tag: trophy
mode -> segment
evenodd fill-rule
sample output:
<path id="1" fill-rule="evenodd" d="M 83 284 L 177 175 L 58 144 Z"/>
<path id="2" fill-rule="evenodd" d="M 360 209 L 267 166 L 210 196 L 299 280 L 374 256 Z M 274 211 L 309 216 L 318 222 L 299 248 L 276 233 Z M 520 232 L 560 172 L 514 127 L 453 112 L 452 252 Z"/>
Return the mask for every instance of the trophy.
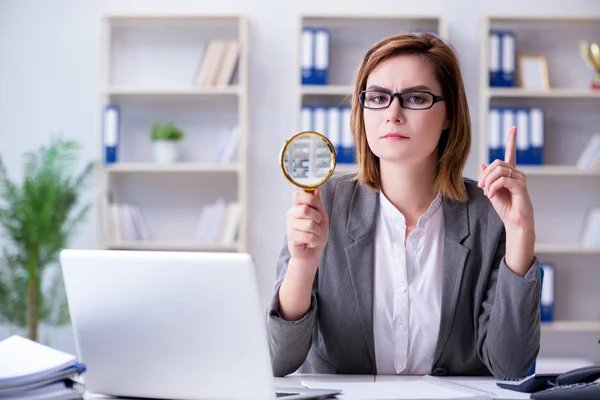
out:
<path id="1" fill-rule="evenodd" d="M 587 65 L 595 71 L 595 76 L 594 80 L 591 85 L 591 90 L 600 90 L 600 44 L 596 43 L 589 43 L 585 41 L 581 41 L 580 48 L 581 54 L 585 61 Z"/>

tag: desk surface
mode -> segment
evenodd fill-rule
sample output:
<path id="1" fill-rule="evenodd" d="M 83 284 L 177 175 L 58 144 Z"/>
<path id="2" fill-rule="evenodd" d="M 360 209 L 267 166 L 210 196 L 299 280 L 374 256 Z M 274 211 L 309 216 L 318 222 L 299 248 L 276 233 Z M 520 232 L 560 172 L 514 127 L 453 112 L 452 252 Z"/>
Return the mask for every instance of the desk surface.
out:
<path id="1" fill-rule="evenodd" d="M 316 374 L 295 374 L 282 378 L 275 378 L 275 386 L 286 387 L 302 386 L 303 381 L 334 383 L 372 382 L 397 382 L 399 388 L 405 382 L 413 381 L 423 379 L 419 376 L 363 375 L 338 375 Z M 433 378 L 450 384 L 454 383 L 465 387 L 490 393 L 494 395 L 477 397 L 477 399 L 503 400 L 522 399 L 529 399 L 528 394 L 502 389 L 496 385 L 496 380 L 492 378 L 470 377 L 445 377 L 441 378 Z M 85 394 L 85 400 L 103 400 L 110 399 L 113 397 L 91 394 Z M 440 390 L 444 390 L 443 386 L 440 386 Z"/>

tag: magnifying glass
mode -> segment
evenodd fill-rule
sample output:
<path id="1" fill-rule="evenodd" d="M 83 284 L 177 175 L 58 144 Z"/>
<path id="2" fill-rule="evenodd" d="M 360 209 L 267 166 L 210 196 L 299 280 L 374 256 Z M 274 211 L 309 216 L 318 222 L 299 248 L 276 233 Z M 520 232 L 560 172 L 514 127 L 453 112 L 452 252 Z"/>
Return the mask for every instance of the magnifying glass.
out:
<path id="1" fill-rule="evenodd" d="M 309 193 L 313 193 L 315 189 L 327 181 L 334 171 L 336 166 L 336 157 L 335 150 L 331 142 L 323 135 L 317 132 L 311 131 L 304 131 L 294 135 L 287 140 L 282 148 L 280 155 L 280 163 L 284 176 L 293 184 L 299 187 Z"/>

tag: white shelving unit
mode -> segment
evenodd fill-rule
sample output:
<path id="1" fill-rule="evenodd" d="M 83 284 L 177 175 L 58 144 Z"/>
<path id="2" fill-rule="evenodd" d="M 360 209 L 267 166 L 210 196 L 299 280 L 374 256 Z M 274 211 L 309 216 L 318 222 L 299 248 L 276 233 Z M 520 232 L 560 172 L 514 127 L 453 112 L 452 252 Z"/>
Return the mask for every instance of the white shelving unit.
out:
<path id="1" fill-rule="evenodd" d="M 441 37 L 448 39 L 446 23 L 440 15 L 418 15 L 362 14 L 358 15 L 346 14 L 300 14 L 297 44 L 296 83 L 297 112 L 295 125 L 297 130 L 301 130 L 301 115 L 300 111 L 303 106 L 333 106 L 350 105 L 353 89 L 354 75 L 364 55 L 369 48 L 378 41 L 387 37 L 404 32 L 419 30 L 436 30 Z M 301 77 L 301 65 L 302 31 L 304 27 L 327 28 L 330 32 L 329 67 L 329 77 L 327 85 L 303 85 Z M 338 163 L 335 172 L 357 172 L 357 165 Z"/>
<path id="2" fill-rule="evenodd" d="M 587 17 L 575 18 L 551 18 L 499 16 L 489 16 L 483 19 L 480 41 L 482 45 L 480 68 L 479 162 L 488 165 L 488 110 L 492 106 L 540 107 L 544 112 L 545 141 L 544 146 L 544 166 L 516 166 L 528 176 L 528 186 L 534 203 L 537 236 L 536 253 L 541 262 L 549 262 L 555 265 L 555 322 L 542 324 L 543 339 L 555 335 L 591 334 L 597 342 L 600 333 L 600 270 L 597 265 L 600 260 L 600 247 L 588 247 L 578 244 L 588 208 L 600 206 L 600 171 L 579 170 L 576 166 L 577 159 L 588 140 L 600 125 L 600 92 L 589 89 L 593 74 L 579 54 L 579 40 L 595 41 L 600 37 L 600 19 Z M 510 30 L 516 34 L 516 54 L 544 54 L 548 61 L 550 90 L 523 89 L 519 87 L 503 88 L 489 87 L 489 33 L 491 29 Z"/>
<path id="3" fill-rule="evenodd" d="M 111 249 L 183 251 L 212 251 L 241 252 L 248 251 L 248 178 L 247 174 L 249 131 L 248 97 L 248 21 L 241 15 L 152 14 L 148 15 L 107 15 L 102 18 L 101 74 L 99 87 L 97 129 L 94 141 L 98 148 L 97 158 L 102 166 L 97 181 L 98 205 L 95 209 L 98 247 Z M 196 237 L 202 207 L 219 199 L 239 203 L 241 218 L 236 240 L 232 243 L 203 242 Z M 234 75 L 228 86 L 197 86 L 195 80 L 210 40 L 237 40 L 240 46 Z M 109 202 L 130 203 L 138 206 L 148 226 L 151 236 L 150 240 L 138 241 L 115 240 L 107 230 L 109 215 L 106 207 Z M 185 131 L 186 137 L 180 144 L 180 161 L 168 164 L 154 162 L 150 135 L 152 123 L 173 123 Z M 102 121 L 103 109 L 108 103 L 120 107 L 120 133 L 117 163 L 103 165 Z M 214 163 L 214 153 L 219 137 L 235 126 L 239 127 L 240 137 L 235 158 L 229 163 Z"/>

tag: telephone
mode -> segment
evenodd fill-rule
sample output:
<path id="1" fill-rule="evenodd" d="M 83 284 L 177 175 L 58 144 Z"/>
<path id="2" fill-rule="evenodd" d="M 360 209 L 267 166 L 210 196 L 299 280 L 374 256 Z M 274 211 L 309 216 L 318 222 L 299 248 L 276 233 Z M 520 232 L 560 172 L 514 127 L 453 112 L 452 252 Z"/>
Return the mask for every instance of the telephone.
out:
<path id="1" fill-rule="evenodd" d="M 547 399 L 561 400 L 591 399 L 600 399 L 600 381 L 596 382 L 600 377 L 600 365 L 578 368 L 562 374 L 534 374 L 522 379 L 510 379 L 502 380 L 497 382 L 498 386 L 504 388 L 523 392 L 532 393 L 531 398 L 540 400 Z"/>

